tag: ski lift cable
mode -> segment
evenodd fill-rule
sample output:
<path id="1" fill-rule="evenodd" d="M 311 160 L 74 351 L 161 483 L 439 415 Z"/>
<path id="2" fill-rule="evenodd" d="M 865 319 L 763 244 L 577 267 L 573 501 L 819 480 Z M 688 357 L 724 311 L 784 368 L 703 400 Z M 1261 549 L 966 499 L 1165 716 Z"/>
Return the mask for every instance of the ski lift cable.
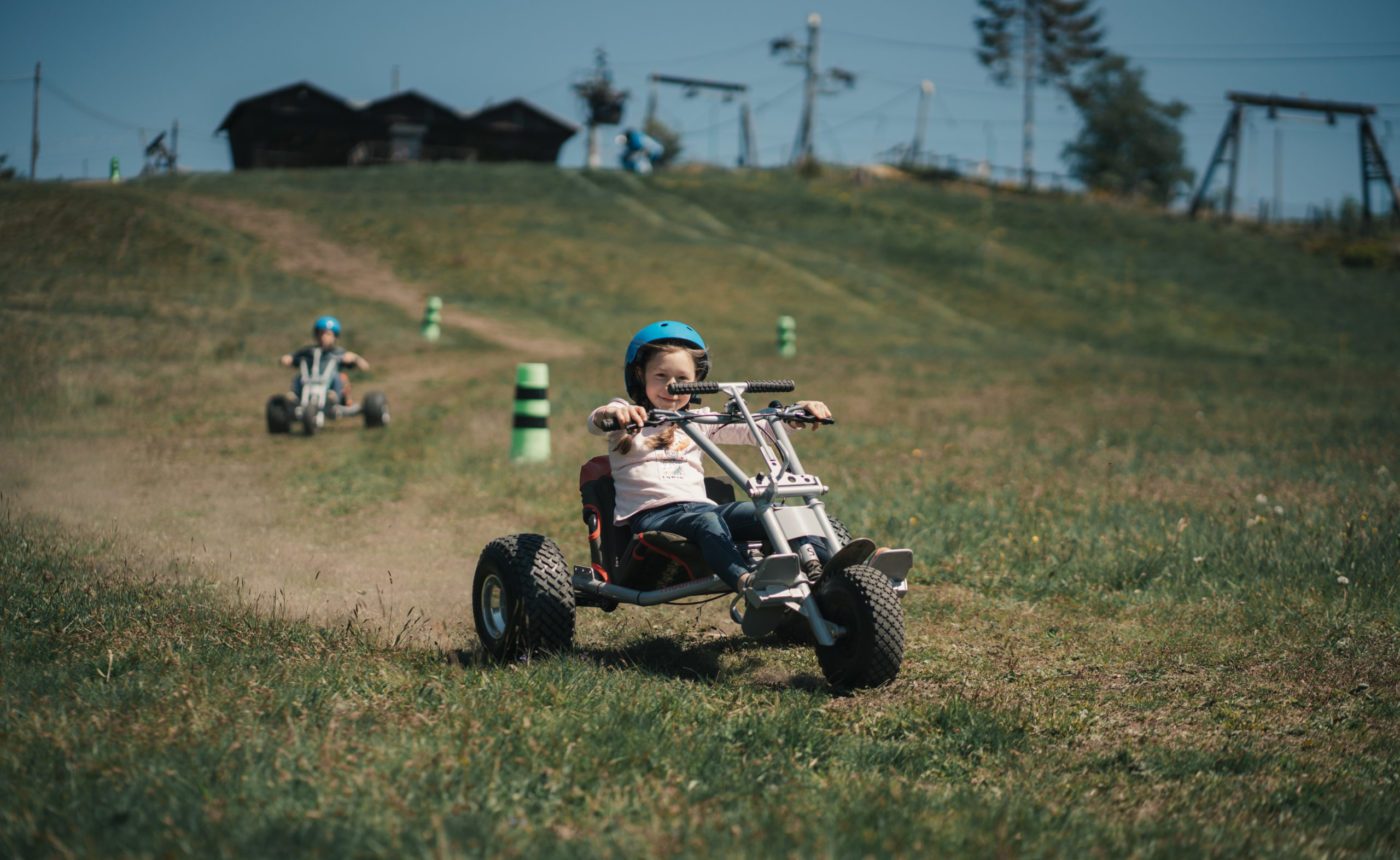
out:
<path id="1" fill-rule="evenodd" d="M 90 117 L 113 126 L 131 131 L 141 132 L 156 127 L 151 125 L 141 125 L 113 117 L 85 104 L 53 83 L 51 79 L 45 78 L 42 82 L 41 86 L 74 109 Z"/>
<path id="2" fill-rule="evenodd" d="M 883 102 L 857 115 L 844 119 L 832 126 L 828 127 L 828 132 L 876 114 L 885 108 L 910 95 L 919 92 L 917 87 L 908 88 Z"/>

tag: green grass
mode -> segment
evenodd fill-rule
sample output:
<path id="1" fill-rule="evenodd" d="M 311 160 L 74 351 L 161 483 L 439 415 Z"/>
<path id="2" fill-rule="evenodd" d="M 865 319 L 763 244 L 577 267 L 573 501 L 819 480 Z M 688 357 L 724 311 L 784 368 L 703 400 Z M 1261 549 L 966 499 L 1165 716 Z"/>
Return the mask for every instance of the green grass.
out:
<path id="1" fill-rule="evenodd" d="M 0 485 L 15 513 L 0 531 L 0 846 L 5 854 L 159 854 L 828 855 L 1392 856 L 1400 843 L 1389 799 L 1400 765 L 1400 377 L 1400 295 L 1394 272 L 1349 269 L 1281 237 L 1082 201 L 907 183 L 862 184 L 840 172 L 808 182 L 782 172 L 583 176 L 530 167 L 464 165 L 195 177 L 119 187 L 0 187 L 0 395 L 0 446 L 14 455 L 97 446 L 245 476 L 258 504 L 287 515 L 272 540 L 333 540 L 388 519 L 451 538 L 405 552 L 405 570 L 450 553 L 463 596 L 426 609 L 456 637 L 441 651 L 414 634 L 414 619 L 342 617 L 317 627 L 288 616 L 284 595 L 231 597 L 213 568 L 135 553 L 126 539 L 30 519 L 24 485 Z M 717 377 L 797 377 L 799 395 L 828 401 L 840 424 L 800 439 L 804 463 L 833 487 L 827 505 L 857 533 L 916 551 L 904 670 L 892 688 L 849 698 L 828 693 L 809 650 L 744 641 L 713 608 L 582 613 L 576 653 L 507 668 L 482 664 L 460 613 L 474 556 L 485 539 L 510 530 L 551 534 L 574 562 L 586 557 L 575 492 L 577 465 L 600 449 L 581 429 L 586 410 L 617 393 L 621 344 L 640 325 L 658 316 L 691 319 L 713 345 Z M 526 470 L 506 462 L 513 364 L 531 358 L 456 332 L 429 349 L 402 312 L 282 271 L 265 248 L 187 203 L 200 194 L 289 209 L 452 305 L 581 346 L 581 356 L 551 364 L 555 458 Z M 388 433 L 329 432 L 312 442 L 263 434 L 261 402 L 286 382 L 275 356 L 304 341 L 307 321 L 330 309 L 347 322 L 347 344 L 376 362 L 357 390 L 386 386 L 395 412 Z M 798 317 L 799 361 L 772 355 L 778 314 Z M 214 528 L 192 504 L 179 521 Z"/>

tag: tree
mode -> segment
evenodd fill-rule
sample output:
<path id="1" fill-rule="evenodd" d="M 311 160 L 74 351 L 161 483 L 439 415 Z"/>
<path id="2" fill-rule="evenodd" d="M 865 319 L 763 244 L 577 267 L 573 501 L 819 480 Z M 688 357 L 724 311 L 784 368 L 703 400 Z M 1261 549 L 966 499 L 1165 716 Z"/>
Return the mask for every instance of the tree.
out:
<path id="1" fill-rule="evenodd" d="M 991 72 L 994 81 L 1003 87 L 1011 83 L 1016 60 L 1020 60 L 1023 94 L 1023 181 L 1028 188 L 1033 181 L 1034 91 L 1035 85 L 1066 84 L 1072 72 L 1081 65 L 1102 58 L 1106 52 L 1098 46 L 1105 32 L 1099 28 L 1098 13 L 1088 10 L 1092 0 L 978 0 L 978 5 L 985 14 L 974 21 L 981 42 L 976 56 Z"/>
<path id="2" fill-rule="evenodd" d="M 646 121 L 642 131 L 663 146 L 664 150 L 661 155 L 652 159 L 652 165 L 657 168 L 675 164 L 684 148 L 681 135 L 660 120 L 653 117 Z"/>
<path id="3" fill-rule="evenodd" d="M 1144 71 L 1130 65 L 1126 57 L 1110 54 L 1095 64 L 1078 84 L 1066 87 L 1070 98 L 1080 113 L 1085 125 L 1077 138 L 1066 145 L 1062 153 L 1071 174 L 1089 187 L 1125 196 L 1140 196 L 1165 205 L 1194 180 L 1193 171 L 1185 165 L 1183 137 L 1176 124 L 1189 108 L 1179 101 L 1164 103 L 1153 100 L 1143 89 Z"/>
<path id="4" fill-rule="evenodd" d="M 9 181 L 15 178 L 16 172 L 13 167 L 7 166 L 8 154 L 0 154 L 0 181 Z"/>

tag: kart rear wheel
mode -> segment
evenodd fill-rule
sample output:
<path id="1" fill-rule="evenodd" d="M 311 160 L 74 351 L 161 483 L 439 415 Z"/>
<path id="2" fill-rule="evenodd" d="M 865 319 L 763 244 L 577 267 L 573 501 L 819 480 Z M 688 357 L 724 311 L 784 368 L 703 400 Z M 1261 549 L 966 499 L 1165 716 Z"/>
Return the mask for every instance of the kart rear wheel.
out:
<path id="1" fill-rule="evenodd" d="M 527 658 L 536 654 L 565 650 L 572 647 L 575 626 L 575 599 L 571 582 L 571 571 L 557 545 L 547 537 L 533 534 L 519 534 L 494 539 L 483 548 L 475 573 L 472 592 L 473 618 L 477 634 L 486 652 L 495 659 L 505 661 Z"/>
<path id="2" fill-rule="evenodd" d="M 386 397 L 382 392 L 373 391 L 366 394 L 363 403 L 363 409 L 364 425 L 369 428 L 381 427 L 388 423 L 389 419 Z"/>
<path id="3" fill-rule="evenodd" d="M 284 395 L 279 394 L 271 397 L 268 401 L 266 407 L 266 420 L 268 432 L 272 434 L 284 434 L 290 432 L 292 421 L 291 409 Z"/>
<path id="4" fill-rule="evenodd" d="M 831 685 L 839 689 L 877 687 L 894 680 L 901 667 L 904 645 L 904 623 L 902 605 L 884 573 L 866 565 L 858 564 L 831 573 L 821 579 L 814 596 L 824 618 L 845 628 L 846 632 L 830 647 L 816 646 L 816 653 L 824 675 Z"/>

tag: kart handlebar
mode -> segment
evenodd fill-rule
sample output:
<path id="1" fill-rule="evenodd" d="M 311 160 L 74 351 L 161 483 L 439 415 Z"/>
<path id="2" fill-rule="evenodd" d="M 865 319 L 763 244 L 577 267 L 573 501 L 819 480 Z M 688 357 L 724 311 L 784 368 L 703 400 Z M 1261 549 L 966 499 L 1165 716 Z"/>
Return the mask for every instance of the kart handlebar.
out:
<path id="1" fill-rule="evenodd" d="M 708 413 L 696 414 L 658 410 L 651 411 L 644 425 L 630 424 L 625 427 L 621 426 L 614 418 L 608 417 L 604 419 L 600 428 L 607 433 L 622 429 L 634 433 L 646 426 L 657 426 L 668 423 L 687 423 L 725 424 L 740 423 L 743 419 L 735 413 Z M 802 408 L 776 406 L 753 413 L 755 420 L 780 420 L 786 422 L 805 424 L 832 425 L 836 423 L 833 419 L 816 417 Z"/>
<path id="2" fill-rule="evenodd" d="M 718 393 L 721 389 L 719 382 L 692 382 L 690 383 L 669 383 L 667 390 L 671 395 L 690 394 L 701 394 Z M 795 389 L 795 382 L 791 380 L 755 380 L 742 383 L 746 392 L 788 392 Z"/>

